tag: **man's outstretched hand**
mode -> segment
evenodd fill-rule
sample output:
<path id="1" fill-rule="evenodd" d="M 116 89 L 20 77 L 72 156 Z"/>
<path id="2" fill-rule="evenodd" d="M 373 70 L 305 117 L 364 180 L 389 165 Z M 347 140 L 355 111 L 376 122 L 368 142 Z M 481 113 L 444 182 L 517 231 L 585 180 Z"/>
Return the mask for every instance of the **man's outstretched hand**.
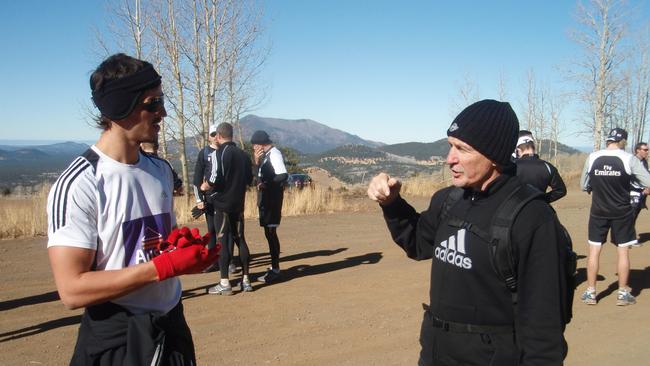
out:
<path id="1" fill-rule="evenodd" d="M 392 178 L 388 175 L 384 173 L 380 173 L 370 181 L 367 192 L 369 198 L 377 202 L 381 205 L 387 205 L 393 202 L 397 197 L 401 189 L 401 182 L 395 178 Z"/>

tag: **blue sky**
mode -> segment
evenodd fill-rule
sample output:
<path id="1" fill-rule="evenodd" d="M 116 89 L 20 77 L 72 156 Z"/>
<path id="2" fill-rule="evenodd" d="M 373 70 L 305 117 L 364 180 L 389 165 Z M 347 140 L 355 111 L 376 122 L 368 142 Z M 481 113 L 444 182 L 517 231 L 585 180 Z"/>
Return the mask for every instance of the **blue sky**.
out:
<path id="1" fill-rule="evenodd" d="M 566 35 L 574 24 L 575 1 L 409 1 L 269 0 L 264 2 L 266 37 L 272 47 L 259 83 L 266 85 L 265 102 L 252 112 L 260 116 L 289 119 L 308 118 L 371 140 L 393 143 L 412 141 L 430 142 L 444 137 L 446 128 L 458 111 L 460 86 L 469 78 L 478 88 L 480 98 L 498 98 L 497 88 L 501 75 L 505 81 L 507 97 L 522 120 L 527 71 L 533 69 L 538 80 L 556 91 L 571 89 L 562 72 L 576 57 L 579 51 Z M 95 140 L 99 132 L 89 125 L 86 111 L 90 103 L 88 80 L 90 72 L 101 60 L 95 41 L 94 29 L 106 30 L 105 2 L 87 1 L 25 1 L 4 1 L 0 13 L 0 49 L 4 50 L 0 62 L 0 121 L 2 132 L 0 139 L 42 140 Z M 565 130 L 560 141 L 574 146 L 590 145 L 589 138 L 576 135 L 574 107 L 570 105 L 564 111 Z M 648 4 L 635 1 L 637 17 L 648 19 Z"/>

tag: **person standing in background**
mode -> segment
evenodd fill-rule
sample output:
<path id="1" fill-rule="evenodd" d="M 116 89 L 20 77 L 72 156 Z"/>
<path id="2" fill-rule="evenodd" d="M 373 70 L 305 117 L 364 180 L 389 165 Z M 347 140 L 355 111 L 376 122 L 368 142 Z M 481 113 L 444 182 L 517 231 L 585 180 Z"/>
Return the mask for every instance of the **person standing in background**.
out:
<path id="1" fill-rule="evenodd" d="M 249 278 L 249 249 L 242 232 L 244 224 L 243 217 L 246 191 L 252 180 L 252 169 L 249 155 L 241 149 L 232 141 L 233 129 L 231 123 L 223 122 L 216 127 L 218 149 L 211 154 L 212 168 L 208 181 L 203 183 L 201 187 L 203 191 L 213 191 L 211 202 L 215 210 L 213 223 L 224 246 L 221 252 L 219 264 L 221 277 L 220 283 L 209 289 L 207 293 L 222 295 L 232 295 L 232 289 L 229 278 L 229 266 L 234 250 L 234 244 L 237 244 L 242 267 L 243 277 L 239 287 L 242 292 L 254 291 Z"/>
<path id="2" fill-rule="evenodd" d="M 630 193 L 631 203 L 634 210 L 634 220 L 635 224 L 641 209 L 647 209 L 646 203 L 647 195 L 650 194 L 650 189 L 641 187 L 637 183 L 633 181 L 632 184 L 632 188 Z M 648 154 L 648 144 L 644 142 L 640 142 L 635 145 L 635 156 L 641 163 L 646 170 L 648 170 L 648 164 L 647 160 Z"/>
<path id="3" fill-rule="evenodd" d="M 268 284 L 276 282 L 280 279 L 280 242 L 277 233 L 277 228 L 280 224 L 283 200 L 284 184 L 288 178 L 287 171 L 281 151 L 273 146 L 268 133 L 262 130 L 258 130 L 253 133 L 251 140 L 254 152 L 254 163 L 257 168 L 257 178 L 259 221 L 264 230 L 265 236 L 268 242 L 271 259 L 271 266 L 264 275 L 258 278 L 259 281 Z"/>
<path id="4" fill-rule="evenodd" d="M 517 169 L 516 175 L 522 183 L 531 185 L 545 194 L 545 200 L 549 203 L 553 202 L 565 196 L 567 192 L 564 182 L 556 168 L 551 164 L 539 158 L 536 152 L 535 142 L 532 135 L 529 131 L 521 130 L 519 134 L 516 151 L 518 157 L 515 161 Z M 550 191 L 546 191 L 550 186 Z"/>

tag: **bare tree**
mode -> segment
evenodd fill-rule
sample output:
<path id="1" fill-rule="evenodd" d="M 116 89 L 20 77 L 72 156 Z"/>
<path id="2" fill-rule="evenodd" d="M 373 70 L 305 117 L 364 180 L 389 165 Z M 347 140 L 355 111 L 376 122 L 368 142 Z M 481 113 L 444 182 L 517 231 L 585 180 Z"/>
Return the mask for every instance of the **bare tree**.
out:
<path id="1" fill-rule="evenodd" d="M 573 77 L 581 83 L 580 98 L 587 107 L 588 115 L 584 123 L 592 134 L 594 150 L 599 149 L 602 143 L 607 120 L 611 118 L 615 106 L 615 96 L 621 85 L 620 68 L 625 59 L 624 53 L 621 49 L 621 41 L 626 34 L 627 27 L 623 0 L 589 0 L 587 6 L 579 1 L 577 9 L 577 20 L 581 29 L 577 29 L 572 32 L 572 39 L 583 48 L 584 56 L 573 72 Z"/>
<path id="2" fill-rule="evenodd" d="M 526 129 L 532 132 L 538 142 L 537 145 L 538 150 L 541 154 L 543 147 L 543 139 L 547 138 L 548 121 L 549 119 L 547 111 L 547 95 L 549 94 L 546 87 L 540 86 L 536 79 L 534 71 L 530 69 L 527 74 L 527 84 L 526 103 L 524 115 Z"/>
<path id="3" fill-rule="evenodd" d="M 631 62 L 626 74 L 624 87 L 626 100 L 625 109 L 620 113 L 625 113 L 630 131 L 630 135 L 632 139 L 632 145 L 642 141 L 647 142 L 646 135 L 646 123 L 650 93 L 650 82 L 648 52 L 649 45 L 646 36 L 638 40 L 636 48 L 638 57 Z"/>
<path id="4" fill-rule="evenodd" d="M 548 100 L 549 121 L 550 123 L 549 128 L 550 136 L 549 134 L 550 139 L 549 154 L 555 166 L 558 164 L 557 157 L 558 152 L 557 149 L 560 133 L 563 128 L 563 125 L 561 120 L 561 116 L 565 106 L 566 97 L 561 94 L 551 94 Z"/>
<path id="5" fill-rule="evenodd" d="M 452 116 L 458 115 L 456 114 L 460 111 L 469 105 L 479 100 L 480 98 L 479 88 L 475 81 L 469 74 L 470 73 L 465 73 L 463 79 L 459 85 L 458 89 L 458 93 L 452 102 L 453 104 L 452 110 L 450 111 Z"/>
<path id="6" fill-rule="evenodd" d="M 180 160 L 183 180 L 189 182 L 188 143 L 193 137 L 197 147 L 202 148 L 207 142 L 207 133 L 210 125 L 220 121 L 238 122 L 240 112 L 254 105 L 256 91 L 251 87 L 265 59 L 265 52 L 258 49 L 261 19 L 261 11 L 258 3 L 250 0 L 125 0 L 120 6 L 112 9 L 114 15 L 112 28 L 118 48 L 122 51 L 130 49 L 140 58 L 152 60 L 163 77 L 168 116 L 161 130 L 163 154 L 167 159 L 172 154 Z M 165 143 L 168 139 L 174 140 L 178 149 L 170 152 Z M 100 42 L 100 46 L 107 51 L 111 48 L 105 42 Z"/>
<path id="7" fill-rule="evenodd" d="M 498 92 L 499 100 L 502 101 L 507 101 L 507 80 L 506 75 L 502 72 L 504 71 L 500 71 L 499 75 L 498 86 Z"/>

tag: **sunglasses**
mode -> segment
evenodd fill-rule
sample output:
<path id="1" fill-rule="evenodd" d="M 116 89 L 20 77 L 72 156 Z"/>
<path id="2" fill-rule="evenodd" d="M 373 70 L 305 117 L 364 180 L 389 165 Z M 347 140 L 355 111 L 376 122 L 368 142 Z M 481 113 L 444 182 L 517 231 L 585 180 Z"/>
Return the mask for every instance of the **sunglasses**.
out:
<path id="1" fill-rule="evenodd" d="M 147 102 L 145 103 L 142 103 L 143 109 L 151 113 L 154 113 L 164 109 L 164 96 L 160 96 L 152 98 Z"/>
<path id="2" fill-rule="evenodd" d="M 210 137 L 216 137 L 217 133 L 215 132 L 214 132 L 210 134 Z"/>
<path id="3" fill-rule="evenodd" d="M 647 148 L 643 149 L 645 148 L 641 148 L 640 150 L 645 151 L 649 151 L 649 149 Z"/>

